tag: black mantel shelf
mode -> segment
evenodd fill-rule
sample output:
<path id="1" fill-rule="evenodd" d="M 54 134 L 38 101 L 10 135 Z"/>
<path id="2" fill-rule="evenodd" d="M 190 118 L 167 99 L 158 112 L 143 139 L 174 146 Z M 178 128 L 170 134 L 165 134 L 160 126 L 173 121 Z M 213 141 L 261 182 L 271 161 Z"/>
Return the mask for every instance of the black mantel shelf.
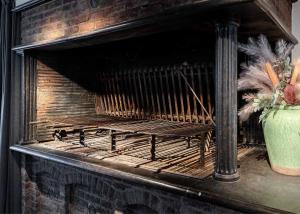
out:
<path id="1" fill-rule="evenodd" d="M 29 145 L 17 145 L 9 147 L 13 151 L 41 158 L 78 168 L 124 180 L 134 182 L 177 193 L 188 195 L 191 197 L 241 211 L 251 213 L 300 213 L 300 205 L 298 200 L 300 197 L 300 181 L 299 177 L 291 177 L 277 174 L 271 170 L 264 156 L 265 151 L 259 150 L 243 159 L 240 163 L 241 178 L 238 182 L 226 183 L 216 181 L 211 177 L 203 180 L 165 173 L 157 173 L 139 168 L 130 167 L 123 164 L 116 164 L 103 160 L 99 160 L 59 151 L 42 148 L 34 144 Z"/>
<path id="2" fill-rule="evenodd" d="M 189 22 L 188 17 L 197 14 L 202 14 L 201 17 L 213 23 L 220 14 L 220 13 L 229 14 L 234 13 L 241 17 L 239 18 L 247 17 L 248 21 L 239 23 L 242 30 L 240 33 L 245 34 L 253 33 L 253 28 L 248 28 L 247 25 L 254 23 L 261 19 L 267 19 L 272 27 L 272 31 L 276 38 L 283 38 L 292 43 L 297 45 L 298 41 L 296 38 L 281 21 L 280 17 L 277 16 L 266 1 L 262 0 L 240 0 L 218 1 L 207 1 L 200 0 L 192 5 L 184 8 L 179 7 L 153 16 L 124 22 L 114 25 L 93 31 L 87 34 L 82 34 L 76 35 L 66 38 L 59 38 L 54 40 L 41 42 L 30 44 L 24 44 L 18 45 L 12 48 L 13 51 L 40 50 L 57 50 L 61 49 L 81 47 L 94 44 L 100 44 L 133 37 L 145 35 L 150 32 L 157 32 L 164 31 L 167 29 L 173 29 L 177 27 L 186 25 L 186 21 Z M 33 1 L 15 8 L 13 11 L 18 12 L 31 6 L 50 0 L 33 0 Z M 262 28 L 257 27 L 256 30 L 263 32 L 265 26 Z M 268 37 L 269 32 L 266 32 Z"/>

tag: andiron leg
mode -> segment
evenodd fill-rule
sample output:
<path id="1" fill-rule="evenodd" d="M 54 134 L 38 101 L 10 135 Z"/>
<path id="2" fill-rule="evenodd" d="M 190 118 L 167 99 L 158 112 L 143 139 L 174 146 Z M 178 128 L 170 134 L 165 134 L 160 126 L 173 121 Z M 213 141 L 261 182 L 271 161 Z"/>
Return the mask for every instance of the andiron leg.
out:
<path id="1" fill-rule="evenodd" d="M 189 137 L 186 139 L 187 143 L 187 148 L 190 148 L 191 144 L 190 145 L 191 141 L 191 137 Z"/>
<path id="2" fill-rule="evenodd" d="M 155 135 L 151 135 L 149 139 L 149 140 L 151 147 L 150 151 L 151 153 L 151 159 L 152 161 L 156 160 L 155 149 L 156 151 L 155 145 L 156 147 L 156 137 Z"/>
<path id="3" fill-rule="evenodd" d="M 205 166 L 205 137 L 202 135 L 199 141 L 200 153 L 200 162 L 201 166 Z"/>
<path id="4" fill-rule="evenodd" d="M 116 135 L 114 133 L 116 132 L 114 130 L 110 130 L 109 134 L 111 143 L 111 151 L 115 151 L 116 149 Z"/>

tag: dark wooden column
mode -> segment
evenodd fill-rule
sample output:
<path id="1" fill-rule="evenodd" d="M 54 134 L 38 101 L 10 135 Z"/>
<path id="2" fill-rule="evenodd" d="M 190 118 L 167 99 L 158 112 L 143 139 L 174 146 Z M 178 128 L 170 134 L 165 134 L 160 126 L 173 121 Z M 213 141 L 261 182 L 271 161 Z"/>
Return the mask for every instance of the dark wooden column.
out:
<path id="1" fill-rule="evenodd" d="M 37 142 L 36 137 L 36 125 L 38 124 L 31 123 L 35 121 L 36 121 L 37 107 L 36 108 L 37 84 L 36 86 L 37 79 L 36 62 L 37 64 L 35 57 L 32 56 L 27 53 L 23 53 L 23 82 L 22 82 L 24 90 L 23 94 L 24 124 L 25 129 L 24 132 L 24 143 L 35 143 Z"/>
<path id="2" fill-rule="evenodd" d="M 225 181 L 232 181 L 240 179 L 237 169 L 237 36 L 238 24 L 232 20 L 227 22 L 220 22 L 215 25 L 216 31 L 216 57 L 215 61 L 216 101 L 216 134 L 217 152 L 215 173 L 214 175 L 215 179 Z"/>

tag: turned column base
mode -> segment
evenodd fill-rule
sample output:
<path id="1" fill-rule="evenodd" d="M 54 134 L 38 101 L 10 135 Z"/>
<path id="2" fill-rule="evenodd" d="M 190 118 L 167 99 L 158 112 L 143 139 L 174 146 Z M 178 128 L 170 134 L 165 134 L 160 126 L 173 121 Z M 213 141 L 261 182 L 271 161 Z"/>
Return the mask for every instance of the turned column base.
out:
<path id="1" fill-rule="evenodd" d="M 238 171 L 236 173 L 228 175 L 224 174 L 222 174 L 215 172 L 213 178 L 214 176 L 214 179 L 218 181 L 229 182 L 234 182 L 239 180 L 240 179 L 240 175 Z"/>

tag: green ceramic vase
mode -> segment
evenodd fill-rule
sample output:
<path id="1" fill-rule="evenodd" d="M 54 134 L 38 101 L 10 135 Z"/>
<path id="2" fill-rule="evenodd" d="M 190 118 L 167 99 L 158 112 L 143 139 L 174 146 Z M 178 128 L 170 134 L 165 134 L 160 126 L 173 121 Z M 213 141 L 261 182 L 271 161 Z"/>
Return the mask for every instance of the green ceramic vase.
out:
<path id="1" fill-rule="evenodd" d="M 274 108 L 267 117 L 263 124 L 264 135 L 268 154 L 271 166 L 273 170 L 279 173 L 289 175 L 300 176 L 300 106 L 279 106 Z"/>

